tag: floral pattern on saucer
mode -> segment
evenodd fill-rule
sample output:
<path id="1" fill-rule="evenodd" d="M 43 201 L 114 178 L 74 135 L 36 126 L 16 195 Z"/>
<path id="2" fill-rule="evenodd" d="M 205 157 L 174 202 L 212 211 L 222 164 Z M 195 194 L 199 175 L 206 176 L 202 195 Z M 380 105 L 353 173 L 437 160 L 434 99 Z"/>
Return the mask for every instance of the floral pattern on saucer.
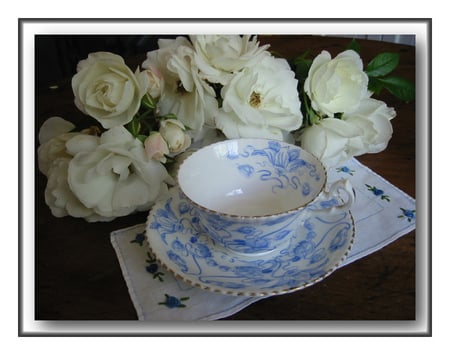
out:
<path id="1" fill-rule="evenodd" d="M 263 296 L 291 292 L 311 285 L 330 275 L 345 259 L 349 252 L 354 240 L 354 221 L 350 212 L 336 214 L 334 215 L 323 213 L 307 219 L 303 225 L 298 227 L 296 233 L 283 246 L 271 253 L 258 256 L 241 255 L 228 251 L 217 245 L 201 230 L 195 210 L 190 207 L 178 188 L 172 188 L 168 200 L 157 202 L 149 214 L 146 230 L 147 239 L 152 252 L 162 265 L 186 282 L 203 289 L 229 295 L 246 296 Z"/>

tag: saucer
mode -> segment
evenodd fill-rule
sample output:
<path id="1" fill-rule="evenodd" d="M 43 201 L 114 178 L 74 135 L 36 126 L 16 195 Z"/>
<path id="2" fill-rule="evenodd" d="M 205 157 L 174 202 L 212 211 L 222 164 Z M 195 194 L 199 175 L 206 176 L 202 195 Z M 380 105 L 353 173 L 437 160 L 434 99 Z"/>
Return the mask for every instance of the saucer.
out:
<path id="1" fill-rule="evenodd" d="M 237 254 L 218 245 L 202 231 L 195 211 L 185 199 L 178 187 L 170 189 L 167 199 L 157 202 L 150 211 L 146 227 L 147 240 L 152 252 L 160 263 L 175 275 L 189 284 L 207 290 L 227 295 L 244 296 L 267 296 L 288 293 L 313 285 L 331 274 L 346 259 L 353 244 L 355 232 L 354 222 L 351 212 L 315 214 L 298 227 L 296 233 L 282 246 L 272 252 L 260 255 Z"/>

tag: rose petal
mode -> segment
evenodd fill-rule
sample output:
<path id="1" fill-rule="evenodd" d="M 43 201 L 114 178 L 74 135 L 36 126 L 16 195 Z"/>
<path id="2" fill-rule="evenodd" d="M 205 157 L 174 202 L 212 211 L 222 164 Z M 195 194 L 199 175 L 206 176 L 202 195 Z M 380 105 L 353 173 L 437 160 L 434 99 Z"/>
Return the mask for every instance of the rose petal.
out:
<path id="1" fill-rule="evenodd" d="M 47 119 L 42 125 L 39 131 L 38 139 L 40 144 L 47 142 L 51 139 L 61 134 L 69 132 L 75 128 L 74 124 L 58 116 L 54 116 Z"/>
<path id="2" fill-rule="evenodd" d="M 87 151 L 94 151 L 97 147 L 100 141 L 98 137 L 84 134 L 80 134 L 70 139 L 65 143 L 67 152 L 73 156 L 80 152 Z"/>

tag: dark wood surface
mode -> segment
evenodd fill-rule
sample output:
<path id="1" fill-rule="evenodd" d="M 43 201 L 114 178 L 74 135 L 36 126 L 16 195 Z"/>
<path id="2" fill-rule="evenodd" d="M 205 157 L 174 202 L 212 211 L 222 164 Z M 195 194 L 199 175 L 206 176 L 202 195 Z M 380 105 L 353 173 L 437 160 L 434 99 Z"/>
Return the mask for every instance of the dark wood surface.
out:
<path id="1" fill-rule="evenodd" d="M 35 242 L 36 268 L 35 319 L 40 320 L 136 320 L 137 316 L 129 295 L 117 258 L 110 241 L 110 232 L 146 221 L 147 212 L 120 218 L 108 223 L 88 223 L 83 220 L 70 217 L 59 218 L 53 217 L 44 200 L 46 178 L 36 169 L 36 227 Z M 415 230 L 383 249 L 338 270 L 321 282 L 301 291 L 261 300 L 226 319 L 229 320 L 416 320 Z M 398 116 L 393 119 L 394 134 L 387 149 L 381 153 L 361 156 L 360 161 L 411 196 L 415 198 L 415 102 L 404 103 L 385 93 L 378 97 L 396 110 Z M 69 77 L 55 83 L 59 88 L 38 87 L 36 101 L 36 133 L 44 120 L 51 116 L 61 116 L 84 128 L 92 123 L 73 105 L 73 97 Z M 347 48 L 350 39 L 310 36 L 265 36 L 260 38 L 262 43 L 270 43 L 272 49 L 286 57 L 293 57 L 309 49 L 314 56 L 326 48 L 333 56 Z M 415 47 L 373 41 L 357 40 L 361 47 L 361 56 L 366 63 L 381 51 L 400 52 L 400 64 L 395 74 L 415 81 Z M 134 57 L 127 63 L 131 66 L 141 63 L 145 58 L 145 52 L 142 56 Z"/>

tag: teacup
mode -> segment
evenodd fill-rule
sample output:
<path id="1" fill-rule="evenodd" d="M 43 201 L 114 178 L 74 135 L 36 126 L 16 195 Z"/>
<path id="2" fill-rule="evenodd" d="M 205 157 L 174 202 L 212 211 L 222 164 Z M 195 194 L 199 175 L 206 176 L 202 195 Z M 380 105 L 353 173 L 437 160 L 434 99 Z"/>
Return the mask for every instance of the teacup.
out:
<path id="1" fill-rule="evenodd" d="M 215 243 L 236 253 L 257 254 L 269 253 L 278 248 L 289 239 L 298 228 L 300 223 L 313 213 L 321 212 L 332 213 L 348 210 L 354 201 L 354 192 L 348 180 L 337 181 L 326 192 L 327 175 L 326 170 L 318 159 L 298 146 L 282 142 L 263 139 L 234 139 L 223 141 L 201 148 L 183 161 L 178 172 L 178 181 L 181 190 L 198 214 L 200 225 Z M 340 197 L 340 192 L 344 192 L 344 198 Z"/>

